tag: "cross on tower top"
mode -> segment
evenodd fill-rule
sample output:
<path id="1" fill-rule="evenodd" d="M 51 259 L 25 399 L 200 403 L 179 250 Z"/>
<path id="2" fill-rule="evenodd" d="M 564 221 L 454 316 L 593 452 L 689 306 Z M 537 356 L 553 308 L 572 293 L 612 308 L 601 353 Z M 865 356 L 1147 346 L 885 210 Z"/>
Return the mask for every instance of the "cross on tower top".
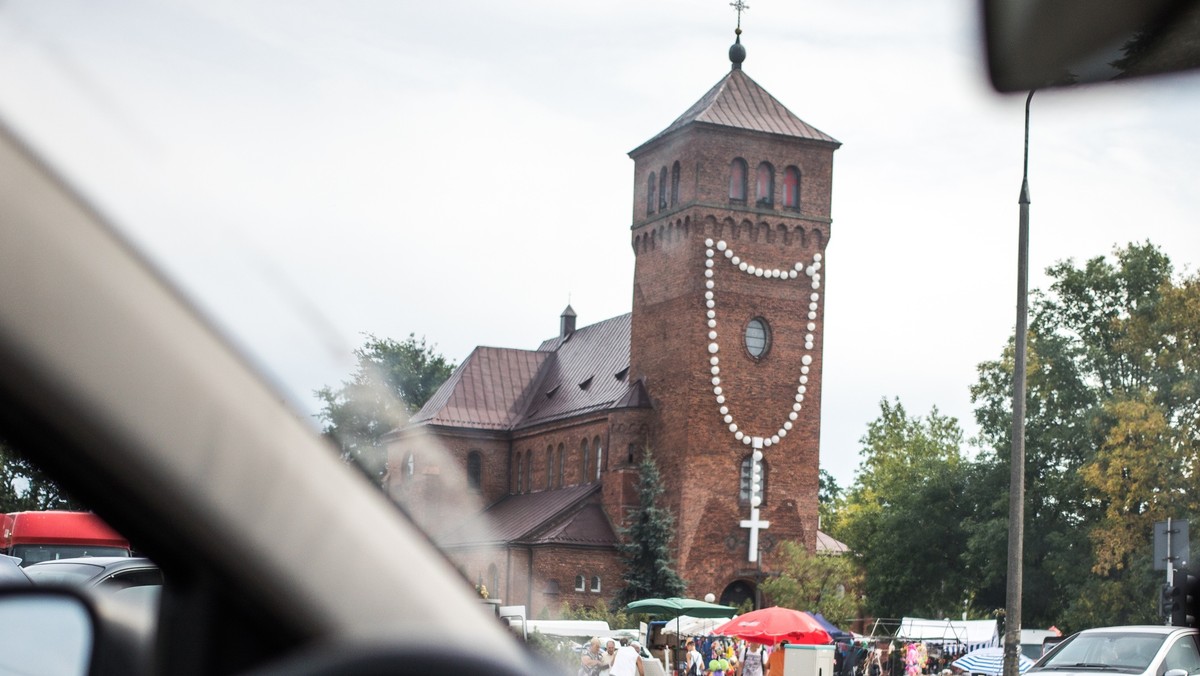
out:
<path id="1" fill-rule="evenodd" d="M 738 18 L 735 33 L 736 38 L 734 45 L 730 46 L 729 55 L 733 69 L 740 69 L 742 63 L 745 59 L 746 53 L 745 49 L 740 42 L 740 37 L 742 30 L 740 27 L 740 21 L 742 13 L 750 8 L 744 0 L 735 0 L 729 4 L 737 11 Z"/>
<path id="2" fill-rule="evenodd" d="M 742 12 L 749 9 L 749 5 L 744 2 L 744 0 L 736 0 L 729 5 L 736 10 L 738 15 L 737 24 L 737 32 L 740 36 L 741 29 L 740 28 L 740 20 Z"/>

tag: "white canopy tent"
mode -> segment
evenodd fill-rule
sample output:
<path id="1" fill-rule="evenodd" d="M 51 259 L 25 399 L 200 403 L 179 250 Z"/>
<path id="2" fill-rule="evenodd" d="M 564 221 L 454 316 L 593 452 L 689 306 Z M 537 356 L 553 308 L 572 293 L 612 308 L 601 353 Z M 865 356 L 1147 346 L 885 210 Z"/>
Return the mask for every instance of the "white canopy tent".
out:
<path id="1" fill-rule="evenodd" d="M 683 636 L 702 636 L 710 634 L 713 629 L 729 621 L 732 618 L 699 618 L 683 615 L 666 623 L 661 632 L 667 634 L 679 634 Z"/>
<path id="2" fill-rule="evenodd" d="M 896 634 L 897 639 L 942 644 L 944 649 L 953 653 L 970 651 L 985 647 L 993 647 L 1001 645 L 996 622 L 992 620 L 950 620 L 946 619 L 936 620 L 906 617 L 902 619 Z"/>
<path id="3" fill-rule="evenodd" d="M 532 634 L 535 630 L 543 635 L 568 638 L 587 639 L 594 637 L 608 637 L 611 633 L 608 623 L 604 621 L 580 620 L 529 620 L 527 624 L 528 633 Z"/>

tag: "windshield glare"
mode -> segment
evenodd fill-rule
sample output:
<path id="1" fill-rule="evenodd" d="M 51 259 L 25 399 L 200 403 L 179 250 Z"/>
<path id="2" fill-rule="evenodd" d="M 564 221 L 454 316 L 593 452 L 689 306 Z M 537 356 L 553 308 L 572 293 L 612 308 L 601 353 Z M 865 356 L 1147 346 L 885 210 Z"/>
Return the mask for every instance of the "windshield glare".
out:
<path id="1" fill-rule="evenodd" d="M 1143 671 L 1150 665 L 1163 643 L 1165 636 L 1153 634 L 1094 633 L 1079 635 L 1056 650 L 1040 665 L 1041 669 L 1076 667 L 1082 665 L 1102 665 L 1118 671 L 1139 672 Z"/>

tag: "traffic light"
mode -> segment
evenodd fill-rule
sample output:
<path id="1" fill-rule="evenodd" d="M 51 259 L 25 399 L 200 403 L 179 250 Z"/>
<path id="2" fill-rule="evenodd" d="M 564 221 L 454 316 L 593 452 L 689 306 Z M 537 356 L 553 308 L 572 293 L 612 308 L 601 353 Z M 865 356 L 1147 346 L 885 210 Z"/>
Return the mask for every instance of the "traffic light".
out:
<path id="1" fill-rule="evenodd" d="M 1200 579 L 1193 575 L 1184 568 L 1176 571 L 1170 593 L 1171 597 L 1170 610 L 1171 626 L 1196 627 L 1198 614 L 1197 603 L 1200 598 Z"/>
<path id="2" fill-rule="evenodd" d="M 1158 616 L 1165 618 L 1170 618 L 1171 614 L 1173 595 L 1173 586 L 1165 583 L 1160 587 L 1160 596 L 1158 600 Z"/>

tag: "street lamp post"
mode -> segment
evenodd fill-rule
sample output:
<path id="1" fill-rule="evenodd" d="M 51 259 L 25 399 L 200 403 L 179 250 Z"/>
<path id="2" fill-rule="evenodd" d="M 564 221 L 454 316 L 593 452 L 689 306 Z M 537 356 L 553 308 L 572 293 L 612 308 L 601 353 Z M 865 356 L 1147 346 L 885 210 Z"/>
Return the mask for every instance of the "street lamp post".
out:
<path id="1" fill-rule="evenodd" d="M 1034 91 L 1030 91 L 1025 104 L 1025 135 L 1023 176 L 1019 200 L 1019 233 L 1017 309 L 1014 356 L 1012 442 L 1010 477 L 1010 502 L 1008 536 L 1008 549 L 1003 676 L 1019 676 L 1019 668 L 1023 566 L 1025 430 L 1028 274 L 1029 225 L 1029 197 L 1028 174 L 1030 105 Z"/>

